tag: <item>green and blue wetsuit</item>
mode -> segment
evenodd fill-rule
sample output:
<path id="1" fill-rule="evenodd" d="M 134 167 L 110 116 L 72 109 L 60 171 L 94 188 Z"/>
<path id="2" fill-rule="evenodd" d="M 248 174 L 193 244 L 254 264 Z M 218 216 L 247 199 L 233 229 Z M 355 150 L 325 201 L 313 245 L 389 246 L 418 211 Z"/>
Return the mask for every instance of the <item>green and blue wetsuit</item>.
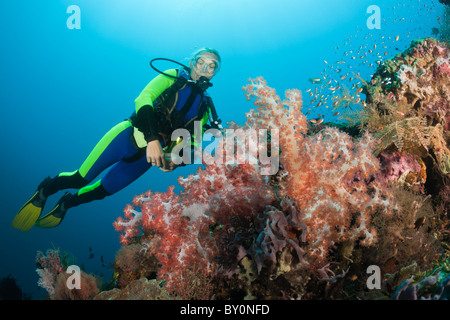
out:
<path id="1" fill-rule="evenodd" d="M 66 209 L 94 200 L 102 199 L 119 191 L 137 179 L 151 167 L 146 158 L 146 147 L 148 142 L 158 139 L 161 143 L 164 152 L 169 152 L 174 145 L 170 140 L 171 130 L 183 127 L 187 129 L 193 134 L 193 123 L 195 119 L 201 121 L 203 134 L 205 126 L 209 119 L 211 98 L 204 92 L 197 91 L 195 86 L 185 81 L 177 87 L 173 78 L 160 74 L 151 81 L 142 91 L 135 101 L 135 111 L 130 119 L 119 123 L 106 133 L 94 148 L 78 170 L 69 173 L 65 172 L 59 174 L 48 183 L 44 190 L 44 195 L 47 197 L 61 190 L 72 188 L 80 190 L 64 204 Z M 182 115 L 182 120 L 175 125 L 172 120 L 169 127 L 156 109 L 162 106 L 166 113 L 166 120 L 176 113 Z M 172 69 L 165 72 L 170 75 L 182 77 L 187 80 L 189 76 L 184 70 Z M 112 166 L 103 178 L 91 184 L 98 175 L 111 166 Z M 192 144 L 198 144 L 194 137 Z"/>

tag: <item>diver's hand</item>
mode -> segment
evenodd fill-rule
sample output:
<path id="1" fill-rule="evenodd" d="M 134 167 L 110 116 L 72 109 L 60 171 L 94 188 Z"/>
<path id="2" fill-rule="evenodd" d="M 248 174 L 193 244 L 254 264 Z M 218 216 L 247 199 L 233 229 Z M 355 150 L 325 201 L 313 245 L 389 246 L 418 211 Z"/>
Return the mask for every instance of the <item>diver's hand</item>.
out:
<path id="1" fill-rule="evenodd" d="M 152 164 L 152 166 L 157 165 L 159 168 L 166 167 L 164 154 L 160 143 L 159 140 L 155 140 L 148 143 L 146 151 L 147 162 Z"/>
<path id="2" fill-rule="evenodd" d="M 165 154 L 165 166 L 159 168 L 164 172 L 170 172 L 174 170 L 174 169 L 178 167 L 178 165 L 174 164 L 172 160 L 171 159 L 171 154 Z"/>
<path id="3" fill-rule="evenodd" d="M 164 167 L 160 167 L 160 171 L 161 170 L 164 172 L 171 172 L 178 166 L 174 165 L 170 160 L 170 162 L 166 162 L 166 166 Z"/>

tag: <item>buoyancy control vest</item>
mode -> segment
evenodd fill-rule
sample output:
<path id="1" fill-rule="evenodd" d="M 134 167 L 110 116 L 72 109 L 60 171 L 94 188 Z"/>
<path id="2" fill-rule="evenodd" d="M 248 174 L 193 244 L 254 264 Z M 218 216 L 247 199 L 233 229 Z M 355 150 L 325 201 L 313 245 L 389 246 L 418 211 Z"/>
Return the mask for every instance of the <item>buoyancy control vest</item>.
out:
<path id="1" fill-rule="evenodd" d="M 184 128 L 193 134 L 194 120 L 201 120 L 207 111 L 209 106 L 213 106 L 211 97 L 194 83 L 188 82 L 189 78 L 189 74 L 183 69 L 177 69 L 177 73 L 178 77 L 170 87 L 169 87 L 153 101 L 153 108 L 155 112 L 155 126 L 154 130 L 163 138 L 163 145 L 168 146 L 171 142 L 171 135 L 174 130 L 180 128 Z M 133 125 L 137 124 L 135 111 L 130 118 Z"/>

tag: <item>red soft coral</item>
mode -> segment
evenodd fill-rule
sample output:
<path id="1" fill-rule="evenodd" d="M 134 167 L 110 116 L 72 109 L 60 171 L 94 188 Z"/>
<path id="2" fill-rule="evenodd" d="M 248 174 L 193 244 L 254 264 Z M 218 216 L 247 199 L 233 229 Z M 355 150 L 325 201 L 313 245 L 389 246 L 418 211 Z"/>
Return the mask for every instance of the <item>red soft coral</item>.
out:
<path id="1" fill-rule="evenodd" d="M 257 167 L 249 164 L 239 165 L 220 165 L 212 164 L 204 168 L 199 168 L 195 175 L 191 175 L 186 178 L 179 178 L 178 182 L 185 190 L 176 195 L 173 185 L 166 193 L 157 192 L 153 193 L 149 192 L 134 199 L 133 206 L 126 206 L 125 219 L 119 218 L 114 224 L 117 231 L 122 232 L 121 241 L 125 245 L 132 241 L 141 241 L 144 247 L 157 257 L 162 266 L 159 271 L 159 278 L 166 279 L 169 289 L 173 279 L 180 278 L 185 270 L 194 266 L 202 270 L 212 270 L 214 265 L 213 258 L 223 249 L 218 246 L 218 239 L 214 238 L 210 231 L 214 225 L 228 223 L 230 218 L 237 215 L 246 216 L 252 216 L 275 200 L 275 195 L 258 171 Z"/>

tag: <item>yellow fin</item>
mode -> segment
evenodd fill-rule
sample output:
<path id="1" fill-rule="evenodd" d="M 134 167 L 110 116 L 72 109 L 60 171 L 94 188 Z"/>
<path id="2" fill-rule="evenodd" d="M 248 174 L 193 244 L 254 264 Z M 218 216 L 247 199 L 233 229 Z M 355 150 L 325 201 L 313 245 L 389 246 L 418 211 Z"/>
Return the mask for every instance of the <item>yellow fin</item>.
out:
<path id="1" fill-rule="evenodd" d="M 34 195 L 25 204 L 19 211 L 11 223 L 12 227 L 25 232 L 29 231 L 33 226 L 40 215 L 43 208 L 35 206 L 32 202 L 35 198 L 39 196 L 39 192 L 37 190 Z"/>

